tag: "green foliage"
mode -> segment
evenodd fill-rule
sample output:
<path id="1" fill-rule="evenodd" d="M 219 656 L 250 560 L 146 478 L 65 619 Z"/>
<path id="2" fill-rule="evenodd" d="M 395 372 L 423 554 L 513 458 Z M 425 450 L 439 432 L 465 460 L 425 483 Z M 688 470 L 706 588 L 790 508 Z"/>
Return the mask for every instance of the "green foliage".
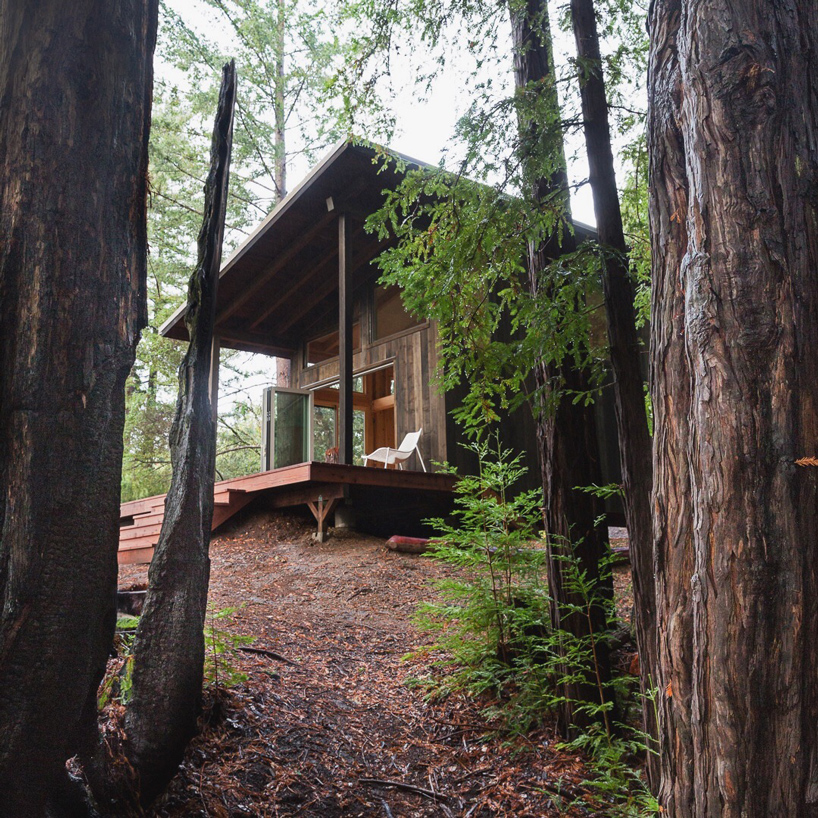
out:
<path id="1" fill-rule="evenodd" d="M 498 189 L 443 172 L 422 170 L 409 173 L 397 190 L 386 194 L 385 206 L 368 221 L 368 227 L 382 237 L 395 234 L 399 242 L 378 258 L 385 282 L 400 285 L 405 306 L 413 314 L 433 317 L 438 323 L 440 359 L 439 380 L 445 390 L 467 384 L 467 397 L 454 415 L 469 433 L 499 419 L 499 412 L 527 401 L 535 408 L 544 405 L 532 388 L 530 376 L 534 366 L 558 367 L 568 359 L 577 367 L 591 369 L 597 385 L 603 377 L 604 346 L 599 347 L 600 336 L 592 331 L 592 318 L 598 307 L 589 307 L 589 295 L 599 290 L 599 257 L 589 244 L 544 266 L 535 296 L 527 283 L 527 247 L 537 246 L 572 229 L 566 221 L 562 198 L 556 195 L 535 209 L 525 199 L 509 196 Z M 552 382 L 545 391 L 554 399 L 561 384 Z M 569 396 L 576 400 L 593 400 L 593 393 Z M 516 181 L 523 183 L 522 169 L 517 170 Z"/>
<path id="2" fill-rule="evenodd" d="M 597 658 L 600 646 L 608 639 L 611 631 L 580 637 L 552 626 L 551 601 L 547 588 L 547 548 L 535 538 L 539 499 L 537 491 L 511 496 L 510 489 L 522 474 L 519 460 L 496 444 L 476 443 L 471 446 L 481 461 L 478 476 L 461 479 L 456 487 L 456 525 L 434 520 L 441 533 L 433 542 L 432 557 L 460 569 L 456 574 L 435 583 L 443 601 L 425 604 L 418 610 L 417 623 L 435 638 L 434 644 L 419 652 L 440 651 L 444 654 L 432 664 L 440 671 L 412 683 L 424 686 L 432 696 L 459 690 L 473 696 L 491 697 L 485 712 L 512 732 L 524 732 L 565 703 L 563 690 L 568 682 L 593 682 L 599 695 L 591 701 L 573 701 L 574 712 L 589 717 L 590 726 L 564 747 L 587 754 L 593 775 L 585 785 L 594 793 L 594 802 L 610 816 L 647 815 L 657 811 L 639 772 L 637 758 L 646 751 L 640 733 L 628 725 L 612 721 L 616 703 L 620 710 L 633 694 L 634 678 L 617 676 L 609 681 L 601 679 Z M 580 567 L 569 546 L 561 547 L 562 576 L 568 602 L 560 608 L 560 622 L 574 615 L 595 622 L 594 608 L 602 607 L 609 622 L 615 620 L 613 601 L 601 592 L 609 565 L 602 566 L 602 578 L 593 581 Z"/>
<path id="3" fill-rule="evenodd" d="M 333 83 L 338 63 L 346 59 L 348 47 L 341 39 L 342 28 L 333 7 L 310 0 L 200 0 L 184 18 L 163 4 L 162 55 L 184 73 L 191 90 L 189 97 L 197 113 L 208 117 L 215 108 L 220 65 L 235 57 L 240 80 L 234 136 L 232 185 L 237 173 L 242 183 L 250 186 L 248 199 L 264 213 L 286 194 L 286 167 L 294 156 L 303 155 L 308 163 L 346 133 L 343 103 Z"/>
<path id="4" fill-rule="evenodd" d="M 229 628 L 230 621 L 240 607 L 230 607 L 218 610 L 209 609 L 207 622 L 204 629 L 205 656 L 204 669 L 204 686 L 217 688 L 233 687 L 246 681 L 248 676 L 236 668 L 235 661 L 241 646 L 252 644 L 255 638 L 234 633 Z M 117 629 L 114 642 L 117 658 L 110 663 L 99 688 L 97 700 L 99 711 L 112 702 L 126 706 L 131 699 L 133 666 L 133 643 L 139 620 L 138 616 L 120 616 L 117 621 Z"/>
<path id="5" fill-rule="evenodd" d="M 97 696 L 97 702 L 98 710 L 103 710 L 109 703 L 113 702 L 126 706 L 130 700 L 132 690 L 133 656 L 132 651 L 136 628 L 140 618 L 136 616 L 121 616 L 117 620 L 114 647 L 116 651 L 116 660 L 110 662 L 99 688 Z"/>
<path id="6" fill-rule="evenodd" d="M 464 688 L 475 695 L 489 691 L 512 695 L 524 703 L 543 682 L 533 660 L 537 641 L 531 636 L 548 627 L 548 596 L 543 584 L 546 550 L 531 544 L 538 516 L 539 492 L 531 491 L 509 498 L 508 489 L 523 473 L 519 457 L 509 460 L 508 453 L 497 450 L 497 460 L 490 459 L 486 443 L 475 443 L 470 447 L 479 455 L 481 464 L 478 476 L 461 478 L 456 487 L 457 525 L 453 527 L 440 519 L 432 521 L 442 534 L 432 542 L 431 556 L 463 569 L 462 573 L 437 583 L 444 603 L 424 605 L 419 611 L 418 622 L 426 630 L 437 634 L 436 647 L 455 659 L 457 670 L 441 682 L 438 691 Z"/>
<path id="7" fill-rule="evenodd" d="M 235 661 L 241 646 L 248 645 L 254 641 L 254 637 L 236 634 L 226 627 L 240 607 L 228 607 L 217 611 L 209 610 L 208 619 L 204 632 L 205 646 L 204 685 L 210 687 L 232 687 L 247 681 L 247 675 L 236 668 Z"/>
<path id="8" fill-rule="evenodd" d="M 650 311 L 651 256 L 648 214 L 648 168 L 647 152 L 644 134 L 640 134 L 625 150 L 630 169 L 626 176 L 624 189 L 621 194 L 621 201 L 623 224 L 630 249 L 630 263 L 631 275 L 635 285 L 635 303 L 638 327 L 644 326 L 650 319 Z"/>
<path id="9" fill-rule="evenodd" d="M 622 497 L 624 490 L 622 484 L 612 483 L 599 486 L 594 484 L 587 486 L 575 486 L 575 490 L 581 491 L 585 493 L 591 494 L 601 499 L 608 499 L 614 497 Z"/>

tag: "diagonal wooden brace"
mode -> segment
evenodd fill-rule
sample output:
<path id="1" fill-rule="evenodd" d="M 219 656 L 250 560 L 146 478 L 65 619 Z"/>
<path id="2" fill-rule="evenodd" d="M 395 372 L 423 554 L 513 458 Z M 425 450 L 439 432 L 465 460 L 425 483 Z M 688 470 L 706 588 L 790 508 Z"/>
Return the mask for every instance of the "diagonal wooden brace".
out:
<path id="1" fill-rule="evenodd" d="M 314 516 L 317 522 L 317 537 L 319 542 L 324 542 L 326 534 L 327 524 L 327 519 L 331 513 L 333 513 L 341 498 L 332 498 L 326 501 L 324 500 L 323 495 L 319 495 L 317 501 L 308 501 L 307 504 Z"/>

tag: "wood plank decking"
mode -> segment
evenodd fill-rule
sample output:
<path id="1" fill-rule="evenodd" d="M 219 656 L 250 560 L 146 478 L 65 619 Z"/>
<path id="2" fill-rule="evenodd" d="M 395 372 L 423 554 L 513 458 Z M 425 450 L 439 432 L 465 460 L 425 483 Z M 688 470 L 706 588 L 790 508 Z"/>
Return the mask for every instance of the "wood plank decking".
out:
<path id="1" fill-rule="evenodd" d="M 341 500 L 351 503 L 382 527 L 393 515 L 397 521 L 399 510 L 413 515 L 416 521 L 441 511 L 450 501 L 455 479 L 449 475 L 318 462 L 309 462 L 215 483 L 214 489 L 213 531 L 256 498 L 268 508 L 289 507 L 306 504 L 317 519 L 320 535 L 324 532 L 331 512 Z M 121 504 L 120 516 L 119 564 L 149 563 L 158 540 L 164 513 L 165 494 Z"/>

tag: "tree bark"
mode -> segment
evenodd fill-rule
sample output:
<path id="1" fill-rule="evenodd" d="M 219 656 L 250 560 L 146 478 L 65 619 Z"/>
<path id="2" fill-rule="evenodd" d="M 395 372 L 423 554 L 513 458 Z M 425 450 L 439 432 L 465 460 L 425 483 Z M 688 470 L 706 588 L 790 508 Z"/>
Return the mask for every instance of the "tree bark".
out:
<path id="1" fill-rule="evenodd" d="M 613 159 L 605 86 L 593 0 L 571 0 L 571 15 L 580 66 L 580 89 L 584 131 L 598 237 L 603 257 L 602 280 L 608 331 L 610 362 L 614 378 L 615 406 L 634 592 L 634 621 L 640 660 L 640 682 L 643 695 L 650 691 L 656 679 L 655 581 L 650 497 L 652 488 L 652 444 L 648 427 L 643 381 L 640 364 L 640 343 L 636 327 L 633 287 L 629 275 L 628 249 L 624 233 Z M 659 732 L 655 712 L 649 700 L 643 698 L 643 722 L 646 735 L 655 741 Z M 658 788 L 659 772 L 658 755 L 649 751 L 647 761 L 648 776 L 653 790 Z"/>
<path id="2" fill-rule="evenodd" d="M 718 0 L 662 0 L 652 6 L 650 74 L 651 228 L 653 245 L 652 364 L 654 407 L 654 510 L 661 701 L 662 805 L 669 816 L 818 816 L 818 498 L 818 470 L 797 460 L 818 454 L 818 285 L 818 197 L 818 97 L 814 80 L 818 66 L 818 8 L 811 0 L 731 4 Z"/>
<path id="3" fill-rule="evenodd" d="M 190 281 L 185 321 L 191 341 L 179 373 L 179 398 L 170 437 L 173 476 L 166 502 L 160 538 L 149 569 L 149 587 L 134 644 L 133 698 L 126 715 L 126 730 L 134 766 L 138 772 L 140 801 L 147 806 L 164 788 L 176 772 L 190 739 L 194 736 L 201 703 L 204 655 L 204 628 L 210 568 L 209 547 L 213 507 L 216 431 L 210 404 L 210 375 L 212 342 L 228 186 L 235 94 L 235 67 L 232 62 L 224 68 L 211 153 L 211 167 L 205 190 L 205 216 L 199 236 L 199 260 Z"/>
<path id="4" fill-rule="evenodd" d="M 557 369 L 543 363 L 535 367 L 535 382 L 540 396 L 538 418 L 539 457 L 544 489 L 544 520 L 548 537 L 549 559 L 549 585 L 552 598 L 552 625 L 582 639 L 601 637 L 608 627 L 603 607 L 592 605 L 586 617 L 565 614 L 566 605 L 584 603 L 566 587 L 568 558 L 591 579 L 599 580 L 600 562 L 608 550 L 606 532 L 596 521 L 604 515 L 602 505 L 594 495 L 578 491 L 577 487 L 601 483 L 600 459 L 593 407 L 582 402 L 573 405 L 563 392 L 589 392 L 588 376 L 567 362 Z M 547 101 L 558 112 L 558 102 L 552 81 L 552 60 L 548 10 L 546 0 L 528 0 L 522 7 L 510 6 L 515 68 L 515 84 L 519 94 L 549 94 L 553 98 Z M 541 123 L 523 114 L 520 121 L 521 149 L 532 181 L 529 196 L 536 207 L 553 207 L 556 196 L 558 206 L 569 212 L 567 179 L 561 130 Z M 560 729 L 566 734 L 587 723 L 588 718 L 575 707 L 580 702 L 600 703 L 600 692 L 593 671 L 584 681 L 563 685 L 566 700 L 559 715 Z M 555 237 L 538 247 L 529 247 L 529 285 L 534 296 L 543 289 L 543 272 L 552 258 L 575 250 L 574 236 L 568 232 L 560 240 Z M 600 677 L 604 682 L 610 678 L 609 656 L 603 637 L 597 645 Z M 549 171 L 535 168 L 536 156 L 548 157 Z M 599 588 L 610 596 L 611 589 Z"/>
<path id="5" fill-rule="evenodd" d="M 203 635 L 208 591 L 210 562 L 208 557 L 214 497 L 216 426 L 210 402 L 210 363 L 228 184 L 235 96 L 235 67 L 232 62 L 224 68 L 211 152 L 211 168 L 205 188 L 205 214 L 198 241 L 198 263 L 190 280 L 185 321 L 191 341 L 179 370 L 179 392 L 170 441 L 173 474 L 159 540 L 148 572 L 149 586 L 133 647 L 132 699 L 127 709 L 125 721 L 127 764 L 110 764 L 107 749 L 101 746 L 87 768 L 97 801 L 121 812 L 125 803 L 137 800 L 145 808 L 162 792 L 175 774 L 190 740 L 195 734 L 201 703 L 205 644 Z"/>
<path id="6" fill-rule="evenodd" d="M 65 760 L 75 753 L 83 712 L 93 708 L 114 630 L 120 484 L 125 382 L 146 317 L 146 223 L 147 149 L 157 8 L 156 0 L 79 0 L 70 4 L 49 0 L 27 3 L 0 1 L 0 736 L 0 816 L 59 814 L 54 800 L 67 782 Z"/>
<path id="7" fill-rule="evenodd" d="M 285 0 L 276 0 L 275 45 L 276 54 L 275 59 L 274 117 L 275 121 L 275 159 L 274 164 L 275 172 L 276 204 L 286 197 L 287 191 L 286 111 L 285 106 L 285 94 L 287 83 L 285 72 L 286 22 L 286 7 Z"/>

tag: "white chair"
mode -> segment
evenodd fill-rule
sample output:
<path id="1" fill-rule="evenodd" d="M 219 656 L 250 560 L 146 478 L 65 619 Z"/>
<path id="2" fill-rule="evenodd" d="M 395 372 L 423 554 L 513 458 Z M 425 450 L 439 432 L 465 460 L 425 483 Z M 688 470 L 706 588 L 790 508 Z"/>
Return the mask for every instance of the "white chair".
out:
<path id="1" fill-rule="evenodd" d="M 368 460 L 384 463 L 384 468 L 397 463 L 399 469 L 403 469 L 402 461 L 406 460 L 416 451 L 424 472 L 427 471 L 422 457 L 418 447 L 418 442 L 422 433 L 422 428 L 417 431 L 406 435 L 398 448 L 386 447 L 381 447 L 362 458 L 365 467 Z"/>

